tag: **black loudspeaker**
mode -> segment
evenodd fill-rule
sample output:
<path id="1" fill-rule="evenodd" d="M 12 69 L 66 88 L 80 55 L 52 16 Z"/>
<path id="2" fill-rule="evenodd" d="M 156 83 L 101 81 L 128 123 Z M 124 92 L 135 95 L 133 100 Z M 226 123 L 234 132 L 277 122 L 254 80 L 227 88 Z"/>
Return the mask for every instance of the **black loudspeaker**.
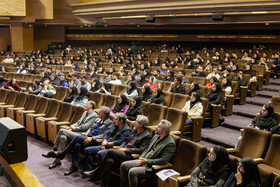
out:
<path id="1" fill-rule="evenodd" d="M 153 23 L 155 22 L 155 17 L 153 17 L 149 16 L 151 17 L 146 17 L 146 22 Z"/>
<path id="2" fill-rule="evenodd" d="M 25 128 L 16 122 L 9 118 L 5 117 L 6 118 L 0 118 L 0 134 L 1 132 L 0 139 L 0 152 L 2 156 L 6 159 L 9 164 L 26 161 L 28 157 L 27 148 L 27 134 Z"/>
<path id="3" fill-rule="evenodd" d="M 214 21 L 223 21 L 223 17 L 224 18 L 222 14 L 216 14 L 212 15 L 213 22 Z"/>

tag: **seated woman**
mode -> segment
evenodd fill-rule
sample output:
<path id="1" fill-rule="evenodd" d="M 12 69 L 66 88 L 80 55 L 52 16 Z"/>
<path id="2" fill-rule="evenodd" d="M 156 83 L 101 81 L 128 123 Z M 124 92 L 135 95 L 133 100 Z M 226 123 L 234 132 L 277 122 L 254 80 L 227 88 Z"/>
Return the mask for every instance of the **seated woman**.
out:
<path id="1" fill-rule="evenodd" d="M 127 80 L 122 84 L 125 85 L 130 85 L 128 84 L 132 81 L 135 81 L 135 77 L 133 75 L 129 75 L 127 78 Z"/>
<path id="2" fill-rule="evenodd" d="M 237 167 L 237 173 L 232 173 L 229 177 L 224 186 L 225 187 L 261 187 L 261 180 L 257 164 L 255 162 L 252 158 L 246 157 L 240 160 Z"/>
<path id="3" fill-rule="evenodd" d="M 221 88 L 225 90 L 225 96 L 227 96 L 231 94 L 232 92 L 231 82 L 226 78 L 225 77 L 222 81 L 222 83 Z"/>
<path id="4" fill-rule="evenodd" d="M 19 69 L 16 73 L 26 74 L 27 72 L 25 66 L 26 65 L 21 64 Z"/>
<path id="5" fill-rule="evenodd" d="M 101 88 L 101 84 L 98 78 L 99 77 L 96 77 L 92 79 L 92 83 L 91 86 L 92 86 L 90 91 L 93 91 L 94 92 L 100 89 Z"/>
<path id="6" fill-rule="evenodd" d="M 133 97 L 138 96 L 138 90 L 136 86 L 136 82 L 135 81 L 131 81 L 128 86 L 128 90 L 123 94 L 129 99 L 132 99 Z"/>
<path id="7" fill-rule="evenodd" d="M 7 82 L 4 86 L 5 89 L 7 89 L 15 91 L 20 91 L 25 90 L 25 88 L 21 87 L 16 83 L 16 79 L 14 78 L 11 79 L 11 80 Z"/>
<path id="8" fill-rule="evenodd" d="M 64 102 L 66 102 L 70 103 L 75 99 L 73 98 L 77 97 L 78 93 L 77 87 L 72 85 L 72 87 L 71 85 L 68 89 L 69 94 L 65 97 Z"/>
<path id="9" fill-rule="evenodd" d="M 137 88 L 138 87 L 142 87 L 146 84 L 146 80 L 144 75 L 142 74 L 138 77 L 138 81 L 136 83 Z"/>
<path id="10" fill-rule="evenodd" d="M 189 93 L 188 91 L 187 95 L 192 96 L 190 95 L 194 92 L 198 92 L 200 96 L 200 87 L 198 83 L 194 82 L 192 84 L 191 82 Z"/>
<path id="11" fill-rule="evenodd" d="M 149 82 L 144 85 L 148 85 L 149 86 L 151 90 L 159 88 L 158 84 L 157 83 L 157 79 L 153 76 L 152 75 L 149 79 Z"/>
<path id="12" fill-rule="evenodd" d="M 216 81 L 210 89 L 207 95 L 206 94 L 206 98 L 207 98 L 209 102 L 208 103 L 207 111 L 211 111 L 212 107 L 211 108 L 211 104 L 220 104 L 222 100 L 222 92 L 221 85 L 218 83 Z"/>
<path id="13" fill-rule="evenodd" d="M 126 96 L 122 94 L 122 95 L 119 96 L 117 100 L 117 103 L 111 108 L 110 113 L 112 115 L 114 115 L 119 112 L 126 114 L 128 109 L 129 109 L 129 102 Z"/>
<path id="14" fill-rule="evenodd" d="M 106 95 L 111 95 L 112 93 L 111 86 L 107 83 L 102 83 L 102 84 L 99 90 L 98 90 L 95 92 L 104 93 Z"/>
<path id="15" fill-rule="evenodd" d="M 138 96 L 136 96 L 132 99 L 131 104 L 126 114 L 128 119 L 132 121 L 135 121 L 136 120 L 138 115 L 142 115 L 144 114 L 141 98 Z"/>
<path id="16" fill-rule="evenodd" d="M 214 76 L 213 75 L 210 79 L 209 83 L 206 84 L 206 86 L 208 89 L 212 87 L 214 83 L 215 82 L 219 82 L 217 78 Z"/>
<path id="17" fill-rule="evenodd" d="M 78 96 L 74 98 L 74 100 L 70 103 L 78 106 L 84 106 L 88 101 L 88 92 L 87 88 L 83 87 L 80 87 L 78 90 Z"/>
<path id="18" fill-rule="evenodd" d="M 165 105 L 165 100 L 162 90 L 158 88 L 157 88 L 153 90 L 153 93 L 151 98 L 150 101 L 152 103 L 158 104 Z"/>
<path id="19" fill-rule="evenodd" d="M 182 110 L 188 112 L 188 118 L 186 122 L 186 125 L 188 125 L 192 124 L 192 118 L 197 116 L 201 116 L 203 112 L 203 106 L 201 102 L 199 93 L 195 92 L 194 91 L 191 95 L 191 100 L 187 101 L 185 104 L 185 105 Z"/>
<path id="20" fill-rule="evenodd" d="M 252 70 L 252 66 L 248 64 L 245 66 L 246 69 L 244 73 L 245 74 L 249 74 L 251 76 L 250 80 L 250 84 L 252 82 L 257 82 L 256 73 Z"/>
<path id="21" fill-rule="evenodd" d="M 207 157 L 200 163 L 196 169 L 192 172 L 190 182 L 185 186 L 187 187 L 208 186 L 223 186 L 230 173 L 229 162 L 229 157 L 228 153 L 226 149 L 220 146 L 213 146 L 215 147 L 211 148 L 209 153 Z"/>
<path id="22" fill-rule="evenodd" d="M 141 100 L 144 101 L 148 101 L 152 96 L 152 91 L 148 85 L 145 85 L 142 89 Z"/>

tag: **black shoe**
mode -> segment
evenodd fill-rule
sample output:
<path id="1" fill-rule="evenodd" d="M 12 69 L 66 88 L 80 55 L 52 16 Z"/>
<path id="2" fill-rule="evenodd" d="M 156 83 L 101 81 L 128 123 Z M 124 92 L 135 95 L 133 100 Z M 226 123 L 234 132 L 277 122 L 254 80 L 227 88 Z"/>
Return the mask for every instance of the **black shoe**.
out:
<path id="1" fill-rule="evenodd" d="M 63 160 L 66 154 L 66 152 L 64 150 L 63 152 L 57 153 L 55 157 L 56 158 L 60 158 L 58 159 Z"/>
<path id="2" fill-rule="evenodd" d="M 65 176 L 69 175 L 78 171 L 78 168 L 70 167 L 68 171 L 64 173 Z"/>
<path id="3" fill-rule="evenodd" d="M 61 165 L 61 161 L 58 159 L 56 159 L 49 167 L 49 169 L 52 169 L 60 165 Z"/>
<path id="4" fill-rule="evenodd" d="M 97 167 L 96 169 L 89 171 L 83 172 L 83 176 L 81 177 L 85 178 L 88 177 L 96 180 L 100 179 L 100 175 Z"/>
<path id="5" fill-rule="evenodd" d="M 56 157 L 56 153 L 53 151 L 51 151 L 46 154 L 42 154 L 43 157 L 48 158 L 55 158 Z"/>

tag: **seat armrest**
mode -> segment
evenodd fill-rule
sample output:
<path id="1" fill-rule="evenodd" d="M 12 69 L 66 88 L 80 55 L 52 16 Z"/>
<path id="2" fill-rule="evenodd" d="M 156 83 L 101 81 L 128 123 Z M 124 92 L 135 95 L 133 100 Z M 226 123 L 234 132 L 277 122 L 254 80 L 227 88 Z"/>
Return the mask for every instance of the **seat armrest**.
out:
<path id="1" fill-rule="evenodd" d="M 103 142 L 103 139 L 96 139 L 96 141 L 100 143 Z"/>
<path id="2" fill-rule="evenodd" d="M 240 129 L 240 130 L 243 134 L 244 130 L 244 129 Z"/>
<path id="3" fill-rule="evenodd" d="M 11 108 L 14 110 L 23 110 L 25 108 L 23 107 L 19 107 L 15 108 Z"/>
<path id="4" fill-rule="evenodd" d="M 131 154 L 132 158 L 134 158 L 135 159 L 140 157 L 140 154 Z"/>
<path id="5" fill-rule="evenodd" d="M 240 88 L 244 89 L 248 89 L 248 86 L 240 86 Z"/>
<path id="6" fill-rule="evenodd" d="M 257 164 L 265 162 L 264 161 L 264 159 L 262 158 L 255 158 L 254 160 Z"/>
<path id="7" fill-rule="evenodd" d="M 170 131 L 170 134 L 181 136 L 183 134 L 179 131 Z"/>
<path id="8" fill-rule="evenodd" d="M 24 110 L 21 112 L 26 113 L 34 113 L 36 111 L 34 110 Z"/>
<path id="9" fill-rule="evenodd" d="M 57 125 L 67 125 L 71 123 L 64 121 L 65 122 L 60 122 L 52 121 L 49 123 L 53 123 L 52 122 L 56 124 Z"/>
<path id="10" fill-rule="evenodd" d="M 34 114 L 31 116 L 36 117 L 42 117 L 46 115 L 44 114 Z"/>
<path id="11" fill-rule="evenodd" d="M 119 149 L 121 147 L 119 146 L 113 146 L 113 149 Z"/>
<path id="12" fill-rule="evenodd" d="M 172 179 L 176 180 L 181 183 L 184 182 L 190 181 L 191 175 L 187 175 L 185 176 L 181 176 L 176 178 L 176 179 L 171 176 L 170 178 L 172 178 Z"/>
<path id="13" fill-rule="evenodd" d="M 216 107 L 221 106 L 221 104 L 211 104 L 212 107 Z"/>
<path id="14" fill-rule="evenodd" d="M 68 130 L 69 128 L 69 126 L 67 125 L 62 125 L 61 124 L 60 129 L 64 129 Z"/>
<path id="15" fill-rule="evenodd" d="M 232 148 L 228 148 L 226 149 L 228 153 L 236 153 L 238 151 L 236 149 Z"/>
<path id="16" fill-rule="evenodd" d="M 168 163 L 164 165 L 152 165 L 152 169 L 157 170 L 168 168 L 172 167 L 172 164 L 170 163 Z"/>
<path id="17" fill-rule="evenodd" d="M 50 117 L 48 118 L 41 118 L 45 121 L 54 121 L 58 119 L 55 117 Z"/>

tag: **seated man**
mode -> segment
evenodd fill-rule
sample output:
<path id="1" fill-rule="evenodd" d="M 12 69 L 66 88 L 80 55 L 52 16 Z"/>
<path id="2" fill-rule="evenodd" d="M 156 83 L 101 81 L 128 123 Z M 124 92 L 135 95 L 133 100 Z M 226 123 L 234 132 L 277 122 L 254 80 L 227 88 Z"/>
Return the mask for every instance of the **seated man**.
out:
<path id="1" fill-rule="evenodd" d="M 167 90 L 170 92 L 174 93 L 185 94 L 185 87 L 181 84 L 182 80 L 182 77 L 178 76 L 177 76 L 172 84 L 171 84 L 169 89 Z"/>
<path id="2" fill-rule="evenodd" d="M 121 186 L 125 186 L 136 187 L 138 186 L 138 178 L 150 178 L 154 177 L 151 166 L 154 165 L 163 165 L 167 164 L 174 154 L 176 150 L 176 145 L 174 140 L 169 134 L 172 125 L 169 121 L 165 120 L 161 120 L 156 129 L 156 135 L 154 135 L 149 145 L 141 155 L 139 159 L 136 160 L 126 161 L 122 163 L 120 168 Z"/>
<path id="3" fill-rule="evenodd" d="M 65 154 L 71 152 L 73 149 L 72 156 L 72 165 L 68 171 L 64 173 L 64 175 L 68 175 L 78 171 L 78 162 L 80 149 L 84 149 L 86 147 L 92 146 L 96 146 L 97 144 L 97 139 L 103 139 L 106 132 L 111 130 L 113 127 L 113 123 L 109 117 L 110 117 L 110 112 L 108 112 L 109 108 L 104 106 L 100 110 L 99 114 L 99 118 L 98 118 L 94 121 L 93 125 L 86 133 L 82 133 L 82 135 L 77 135 L 64 150 L 60 155 L 59 159 L 63 159 L 65 156 Z"/>
<path id="4" fill-rule="evenodd" d="M 38 95 L 42 90 L 43 89 L 42 86 L 41 86 L 39 81 L 38 80 L 34 80 L 36 81 L 33 81 L 33 86 L 31 87 L 30 85 L 28 93 L 31 94 L 33 94 Z"/>
<path id="5" fill-rule="evenodd" d="M 56 90 L 55 89 L 52 85 L 49 79 L 46 79 L 43 84 L 43 88 L 42 90 L 39 94 L 39 96 L 42 96 L 50 98 L 54 98 L 56 94 Z"/>
<path id="6" fill-rule="evenodd" d="M 101 181 L 102 185 L 107 185 L 110 180 L 111 176 L 111 172 L 114 168 L 118 168 L 122 162 L 133 159 L 132 154 L 142 154 L 142 153 L 148 146 L 150 142 L 151 138 L 151 136 L 149 132 L 146 128 L 149 122 L 147 117 L 145 116 L 138 116 L 137 120 L 134 123 L 134 128 L 129 136 L 126 141 L 125 140 L 117 150 L 113 149 L 110 149 L 106 154 L 95 170 L 87 172 L 84 172 L 84 176 L 82 177 L 92 177 L 92 179 L 99 179 L 101 176 Z"/>
<path id="7" fill-rule="evenodd" d="M 81 82 L 77 85 L 77 88 L 83 87 L 87 88 L 87 89 L 89 92 L 91 88 L 91 84 L 88 82 L 87 81 L 88 77 L 87 79 L 87 76 L 83 75 L 81 78 Z"/>
<path id="8" fill-rule="evenodd" d="M 70 125 L 68 129 L 60 129 L 55 140 L 53 149 L 59 151 L 57 152 L 61 152 L 65 149 L 65 145 L 67 141 L 67 140 L 71 140 L 76 136 L 83 132 L 86 132 L 97 118 L 99 116 L 94 111 L 95 107 L 95 103 L 93 101 L 89 101 L 85 106 L 85 111 L 82 116 L 77 122 L 72 125 Z M 55 168 L 56 166 L 61 165 L 60 159 L 55 159 L 55 161 L 49 167 L 49 169 Z M 51 151 L 46 154 L 41 155 L 47 158 L 54 157 L 52 156 L 56 155 L 54 151 Z M 102 110 L 105 112 L 107 111 L 109 115 L 110 113 L 110 108 L 106 107 L 107 108 Z"/>

